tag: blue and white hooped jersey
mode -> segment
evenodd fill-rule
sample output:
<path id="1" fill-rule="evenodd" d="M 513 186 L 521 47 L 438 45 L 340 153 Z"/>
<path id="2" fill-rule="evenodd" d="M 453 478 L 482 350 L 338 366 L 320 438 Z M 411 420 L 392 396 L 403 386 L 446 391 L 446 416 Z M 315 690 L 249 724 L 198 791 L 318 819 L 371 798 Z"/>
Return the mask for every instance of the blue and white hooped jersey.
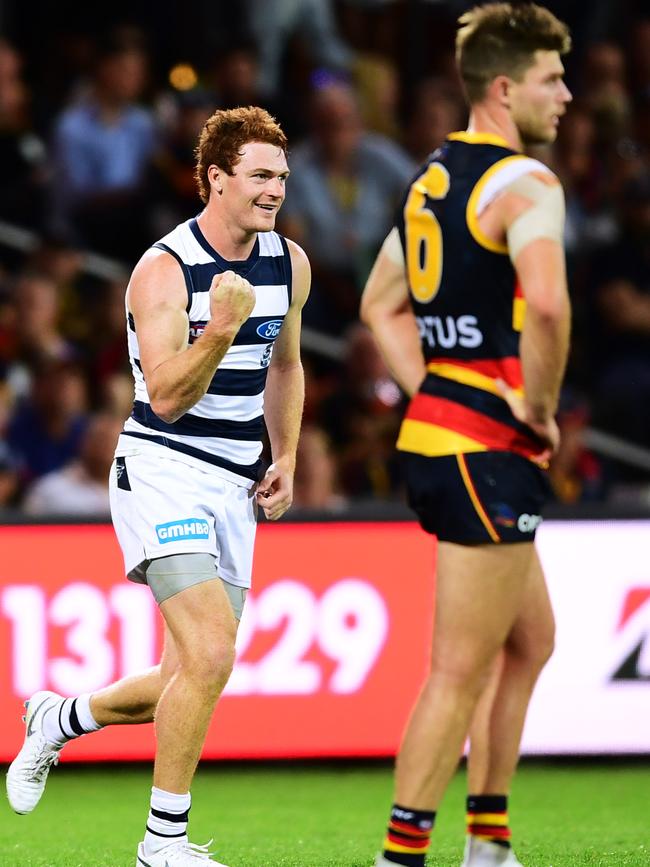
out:
<path id="1" fill-rule="evenodd" d="M 177 227 L 153 246 L 174 255 L 183 271 L 188 293 L 189 345 L 200 336 L 210 319 L 209 289 L 214 276 L 227 270 L 232 270 L 248 280 L 255 289 L 256 302 L 249 318 L 244 322 L 220 364 L 205 395 L 185 414 L 173 423 L 165 423 L 152 410 L 142 370 L 136 330 L 133 318 L 128 312 L 128 348 L 135 384 L 134 407 L 118 443 L 117 455 L 132 453 L 137 445 L 147 443 L 173 450 L 175 459 L 194 464 L 208 465 L 216 472 L 242 484 L 250 484 L 260 476 L 263 426 L 264 388 L 274 343 L 279 334 L 291 301 L 291 261 L 286 240 L 276 232 L 260 233 L 248 260 L 231 262 L 224 259 L 209 245 L 194 218 Z"/>

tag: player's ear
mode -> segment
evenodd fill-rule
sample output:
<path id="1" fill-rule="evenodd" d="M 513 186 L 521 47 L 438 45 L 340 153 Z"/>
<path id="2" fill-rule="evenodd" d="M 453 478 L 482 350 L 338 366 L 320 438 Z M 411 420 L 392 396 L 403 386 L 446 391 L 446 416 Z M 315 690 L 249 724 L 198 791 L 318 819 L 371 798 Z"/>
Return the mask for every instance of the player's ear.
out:
<path id="1" fill-rule="evenodd" d="M 512 79 L 505 75 L 497 75 L 492 81 L 488 87 L 488 94 L 501 105 L 506 108 L 510 108 L 511 101 L 510 100 L 511 95 Z"/>
<path id="2" fill-rule="evenodd" d="M 207 175 L 211 190 L 221 196 L 223 192 L 223 172 L 219 168 L 219 167 L 213 164 L 208 167 Z"/>

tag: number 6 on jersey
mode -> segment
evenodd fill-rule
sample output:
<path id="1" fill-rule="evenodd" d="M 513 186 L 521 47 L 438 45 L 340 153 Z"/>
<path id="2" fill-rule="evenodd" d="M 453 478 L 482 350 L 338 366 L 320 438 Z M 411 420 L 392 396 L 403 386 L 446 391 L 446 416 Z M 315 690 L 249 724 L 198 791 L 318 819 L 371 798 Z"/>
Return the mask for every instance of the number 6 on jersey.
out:
<path id="1" fill-rule="evenodd" d="M 448 194 L 450 183 L 449 173 L 441 163 L 434 162 L 427 169 L 423 176 L 412 185 L 405 207 L 406 256 L 408 276 L 412 294 L 417 301 L 423 303 L 431 301 L 438 292 L 442 276 L 443 246 L 441 227 L 435 215 L 427 205 L 427 199 L 443 199 Z"/>

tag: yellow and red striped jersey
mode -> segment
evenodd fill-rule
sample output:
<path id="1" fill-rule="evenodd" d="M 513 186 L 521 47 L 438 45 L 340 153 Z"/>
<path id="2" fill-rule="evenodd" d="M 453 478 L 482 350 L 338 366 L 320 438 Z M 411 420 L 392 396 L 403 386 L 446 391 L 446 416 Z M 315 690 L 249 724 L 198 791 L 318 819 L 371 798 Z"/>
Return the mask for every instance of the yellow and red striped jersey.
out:
<path id="1" fill-rule="evenodd" d="M 495 382 L 499 378 L 516 390 L 523 387 L 519 342 L 525 314 L 525 301 L 506 247 L 484 235 L 477 220 L 482 208 L 508 183 L 521 174 L 536 170 L 549 171 L 540 163 L 514 151 L 499 136 L 470 133 L 453 133 L 423 166 L 407 191 L 397 224 L 404 249 L 410 296 L 418 327 L 428 374 L 408 407 L 398 438 L 397 449 L 433 457 L 443 455 L 501 449 L 532 458 L 543 449 L 531 429 L 516 420 Z"/>

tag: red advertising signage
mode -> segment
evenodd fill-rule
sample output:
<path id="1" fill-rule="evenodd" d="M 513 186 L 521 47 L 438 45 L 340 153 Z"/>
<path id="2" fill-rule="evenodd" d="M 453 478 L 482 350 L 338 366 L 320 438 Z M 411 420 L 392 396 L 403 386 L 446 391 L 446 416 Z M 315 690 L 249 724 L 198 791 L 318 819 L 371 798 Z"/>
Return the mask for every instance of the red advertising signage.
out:
<path id="1" fill-rule="evenodd" d="M 409 711 L 427 668 L 432 619 L 435 542 L 412 523 L 320 523 L 260 525 L 257 543 L 253 586 L 239 631 L 237 662 L 211 726 L 204 752 L 207 758 L 258 758 L 326 756 L 381 756 L 395 753 Z M 148 588 L 124 580 L 121 556 L 111 526 L 22 526 L 0 528 L 0 689 L 2 712 L 0 724 L 0 761 L 12 760 L 23 739 L 22 702 L 35 691 L 48 688 L 65 695 L 94 691 L 120 678 L 157 664 L 161 647 L 161 620 Z M 63 753 L 64 760 L 146 759 L 154 755 L 152 725 L 109 728 L 70 744 Z"/>

